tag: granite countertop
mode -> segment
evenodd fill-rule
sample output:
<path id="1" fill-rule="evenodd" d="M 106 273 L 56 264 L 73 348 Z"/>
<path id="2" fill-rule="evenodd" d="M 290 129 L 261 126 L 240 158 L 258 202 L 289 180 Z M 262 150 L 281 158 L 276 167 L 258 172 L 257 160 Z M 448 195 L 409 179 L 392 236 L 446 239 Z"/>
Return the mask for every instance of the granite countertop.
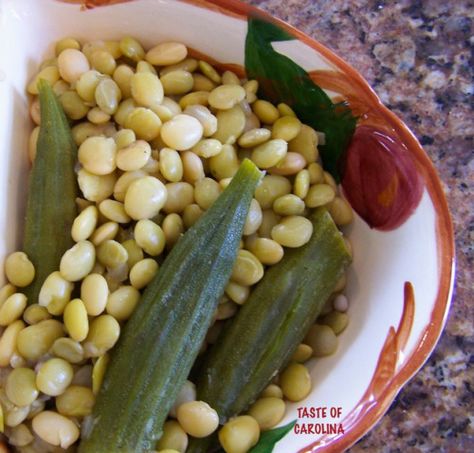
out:
<path id="1" fill-rule="evenodd" d="M 445 330 L 438 345 L 428 361 L 399 394 L 387 413 L 371 432 L 350 449 L 350 453 L 371 452 L 431 452 L 474 452 L 474 431 L 470 419 L 474 413 L 473 379 L 474 307 L 474 293 L 472 275 L 474 267 L 474 163 L 473 140 L 474 135 L 473 94 L 474 59 L 472 53 L 474 42 L 474 2 L 467 0 L 404 0 L 400 1 L 368 0 L 246 0 L 293 25 L 332 49 L 362 73 L 388 107 L 404 120 L 418 138 L 433 161 L 443 182 L 455 226 L 457 259 L 456 291 Z"/>

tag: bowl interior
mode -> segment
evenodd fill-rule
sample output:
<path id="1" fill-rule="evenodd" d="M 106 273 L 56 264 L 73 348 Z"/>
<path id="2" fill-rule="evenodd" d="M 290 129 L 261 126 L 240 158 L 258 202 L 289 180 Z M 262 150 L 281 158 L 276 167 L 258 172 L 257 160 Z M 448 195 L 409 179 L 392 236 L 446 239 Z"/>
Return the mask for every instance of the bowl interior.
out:
<path id="1" fill-rule="evenodd" d="M 350 301 L 350 324 L 341 336 L 338 352 L 330 357 L 313 360 L 309 365 L 315 386 L 306 401 L 291 405 L 282 424 L 298 419 L 299 423 L 342 423 L 346 434 L 355 423 L 363 427 L 361 435 L 377 420 L 376 416 L 366 416 L 373 409 L 382 413 L 388 406 L 384 391 L 393 396 L 400 386 L 393 379 L 419 348 L 433 319 L 439 288 L 441 261 L 437 223 L 437 208 L 429 191 L 425 190 L 421 203 L 407 222 L 394 231 L 380 232 L 371 229 L 358 216 L 348 232 L 354 251 L 354 259 L 345 293 Z M 178 40 L 223 63 L 243 64 L 247 22 L 236 15 L 209 8 L 186 2 L 167 0 L 141 0 L 81 11 L 77 4 L 52 0 L 37 2 L 33 0 L 4 0 L 0 8 L 0 116 L 2 123 L 0 130 L 0 203 L 3 208 L 0 214 L 0 227 L 5 237 L 0 243 L 0 258 L 20 247 L 21 242 L 28 169 L 27 149 L 28 133 L 31 129 L 25 86 L 42 60 L 53 54 L 52 43 L 63 36 L 74 36 L 81 40 L 115 39 L 127 34 L 135 36 L 148 46 L 160 41 Z M 397 328 L 405 310 L 410 309 L 404 302 L 404 282 L 412 282 L 415 300 L 412 315 L 404 329 L 402 342 L 399 338 L 392 368 L 378 390 L 371 389 L 367 394 L 389 332 Z M 336 63 L 303 41 L 295 40 L 276 44 L 275 48 L 291 58 L 307 70 L 324 69 L 340 70 Z M 290 433 L 277 445 L 276 452 L 291 452 L 305 448 L 323 435 Z M 306 420 L 298 418 L 297 407 L 341 407 L 341 416 Z M 340 435 L 326 436 L 317 449 L 330 449 Z M 438 308 L 437 329 L 441 329 L 444 318 L 444 311 L 440 320 Z M 364 398 L 371 401 L 368 406 L 360 404 Z"/>

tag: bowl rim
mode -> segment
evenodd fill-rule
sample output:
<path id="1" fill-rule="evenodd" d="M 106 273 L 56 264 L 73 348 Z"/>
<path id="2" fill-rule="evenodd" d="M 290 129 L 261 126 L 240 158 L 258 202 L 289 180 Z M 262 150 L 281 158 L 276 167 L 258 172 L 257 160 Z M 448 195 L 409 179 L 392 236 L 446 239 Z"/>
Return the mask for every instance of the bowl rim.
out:
<path id="1" fill-rule="evenodd" d="M 257 16 L 267 21 L 277 24 L 291 35 L 320 54 L 351 79 L 370 101 L 376 104 L 388 123 L 394 127 L 424 176 L 426 187 L 435 211 L 436 244 L 438 260 L 438 291 L 434 302 L 430 320 L 419 337 L 417 346 L 401 368 L 397 370 L 377 398 L 375 403 L 344 432 L 346 433 L 327 444 L 321 445 L 321 438 L 299 450 L 299 453 L 337 453 L 350 447 L 371 430 L 387 411 L 400 390 L 426 362 L 438 342 L 446 322 L 450 305 L 452 301 L 455 278 L 455 251 L 453 226 L 442 184 L 433 163 L 415 136 L 401 119 L 386 107 L 362 75 L 353 67 L 323 44 L 284 21 L 252 5 L 236 0 L 172 0 L 182 3 L 186 3 L 245 21 L 250 16 Z M 136 2 L 140 0 L 54 0 L 65 3 L 79 4 L 86 9 L 102 6 L 110 6 L 120 3 Z M 384 349 L 379 357 L 378 366 L 383 360 Z M 399 329 L 405 316 L 404 312 Z"/>

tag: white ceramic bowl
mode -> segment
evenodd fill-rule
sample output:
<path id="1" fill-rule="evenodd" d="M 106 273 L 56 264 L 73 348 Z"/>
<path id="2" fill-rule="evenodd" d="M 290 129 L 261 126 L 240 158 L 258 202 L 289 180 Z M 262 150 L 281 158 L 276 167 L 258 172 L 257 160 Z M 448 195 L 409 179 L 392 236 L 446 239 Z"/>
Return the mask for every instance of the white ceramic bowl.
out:
<path id="1" fill-rule="evenodd" d="M 314 389 L 305 401 L 291 405 L 281 425 L 297 419 L 299 423 L 342 423 L 344 434 L 299 434 L 292 432 L 279 442 L 275 451 L 281 453 L 304 451 L 342 451 L 367 432 L 385 412 L 401 387 L 422 365 L 436 344 L 444 324 L 451 296 L 453 277 L 453 240 L 450 219 L 440 183 L 432 165 L 416 140 L 399 119 L 381 105 L 379 100 L 358 73 L 320 44 L 287 25 L 276 21 L 298 39 L 275 44 L 275 49 L 291 58 L 308 71 L 333 70 L 343 82 L 349 82 L 360 101 L 374 109 L 395 132 L 408 149 L 423 176 L 425 185 L 422 199 L 412 216 L 400 228 L 387 232 L 374 231 L 358 216 L 348 232 L 354 248 L 354 261 L 350 271 L 346 293 L 350 301 L 350 324 L 340 337 L 340 345 L 336 355 L 309 363 Z M 243 65 L 247 15 L 256 10 L 232 0 L 205 1 L 143 0 L 130 2 L 90 1 L 89 6 L 102 2 L 110 5 L 87 9 L 77 3 L 54 0 L 1 0 L 0 5 L 0 160 L 0 230 L 4 233 L 0 245 L 0 258 L 20 247 L 28 168 L 27 149 L 28 133 L 31 129 L 25 86 L 42 60 L 52 54 L 52 43 L 63 36 L 73 36 L 85 40 L 118 38 L 126 34 L 135 35 L 146 47 L 162 40 L 178 40 L 221 62 Z M 332 420 L 330 411 L 325 419 L 298 419 L 297 407 L 341 407 L 341 415 Z"/>

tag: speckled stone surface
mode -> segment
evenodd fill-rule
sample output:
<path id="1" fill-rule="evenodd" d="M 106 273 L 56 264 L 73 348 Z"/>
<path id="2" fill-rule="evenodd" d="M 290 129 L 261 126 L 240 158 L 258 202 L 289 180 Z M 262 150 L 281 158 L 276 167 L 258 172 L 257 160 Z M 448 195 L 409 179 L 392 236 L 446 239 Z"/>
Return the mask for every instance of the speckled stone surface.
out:
<path id="1" fill-rule="evenodd" d="M 472 276 L 474 265 L 474 152 L 473 141 L 474 133 L 473 94 L 474 58 L 472 54 L 474 43 L 474 2 L 465 0 L 414 0 L 392 1 L 332 0 L 246 0 L 288 22 L 332 49 L 362 73 L 383 100 L 415 133 L 433 161 L 442 179 L 452 214 L 456 235 L 457 261 L 456 293 L 451 308 L 447 325 L 440 341 L 427 363 L 402 390 L 387 413 L 371 432 L 350 449 L 350 453 L 373 452 L 393 453 L 438 452 L 474 452 L 474 433 L 472 420 L 474 413 L 474 358 L 474 293 Z"/>

